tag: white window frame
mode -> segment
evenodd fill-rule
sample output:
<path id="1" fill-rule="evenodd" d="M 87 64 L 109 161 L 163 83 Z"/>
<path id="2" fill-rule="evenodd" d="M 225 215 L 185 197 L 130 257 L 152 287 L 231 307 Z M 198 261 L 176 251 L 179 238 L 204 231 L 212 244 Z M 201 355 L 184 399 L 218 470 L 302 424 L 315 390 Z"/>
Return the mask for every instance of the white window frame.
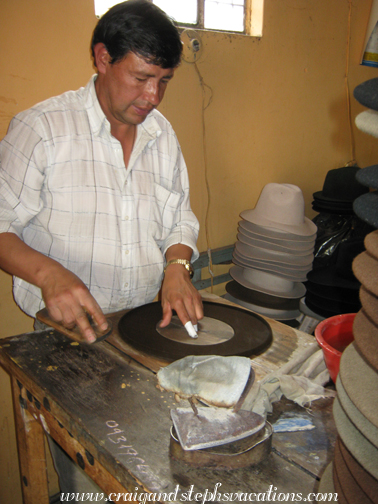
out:
<path id="1" fill-rule="evenodd" d="M 256 37 L 261 37 L 263 33 L 263 22 L 264 0 L 244 0 L 245 4 L 244 28 L 244 32 L 237 32 L 222 30 L 211 30 L 207 28 L 204 28 L 204 0 L 197 0 L 198 10 L 198 19 L 197 24 L 186 24 L 178 22 L 177 25 L 183 27 L 208 31 L 231 33 Z M 118 0 L 114 0 L 114 4 L 116 4 Z M 93 1 L 96 3 L 96 0 Z"/>
<path id="2" fill-rule="evenodd" d="M 197 24 L 188 24 L 177 22 L 179 26 L 207 31 L 216 31 L 228 33 L 243 34 L 256 37 L 261 37 L 263 32 L 263 22 L 264 0 L 244 0 L 244 7 L 245 11 L 244 20 L 244 32 L 236 32 L 225 30 L 208 29 L 204 27 L 204 0 L 197 0 L 198 18 Z"/>

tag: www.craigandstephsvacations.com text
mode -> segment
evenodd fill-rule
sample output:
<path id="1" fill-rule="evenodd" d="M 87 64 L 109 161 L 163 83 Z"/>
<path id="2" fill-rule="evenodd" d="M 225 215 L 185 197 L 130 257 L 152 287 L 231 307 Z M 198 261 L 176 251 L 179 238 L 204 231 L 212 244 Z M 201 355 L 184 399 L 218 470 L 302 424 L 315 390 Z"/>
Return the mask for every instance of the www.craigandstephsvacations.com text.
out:
<path id="1" fill-rule="evenodd" d="M 200 492 L 196 492 L 193 484 L 188 490 L 182 491 L 178 484 L 173 492 L 167 493 L 162 492 L 156 493 L 142 492 L 136 486 L 134 492 L 120 493 L 111 493 L 107 496 L 103 493 L 62 493 L 60 497 L 60 502 L 138 502 L 142 504 L 149 502 L 192 502 L 202 504 L 209 502 L 278 502 L 337 502 L 338 498 L 337 493 L 310 493 L 306 495 L 299 493 L 279 492 L 277 488 L 272 485 L 264 492 L 221 492 L 222 483 L 217 483 L 212 490 L 205 490 Z"/>

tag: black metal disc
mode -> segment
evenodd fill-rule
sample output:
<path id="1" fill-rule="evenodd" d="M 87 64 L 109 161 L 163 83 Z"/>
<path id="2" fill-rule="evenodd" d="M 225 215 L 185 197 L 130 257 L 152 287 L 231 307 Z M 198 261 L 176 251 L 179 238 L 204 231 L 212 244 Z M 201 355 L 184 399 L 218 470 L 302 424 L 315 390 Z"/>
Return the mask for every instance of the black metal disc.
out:
<path id="1" fill-rule="evenodd" d="M 245 356 L 258 355 L 270 345 L 272 340 L 272 331 L 269 325 L 263 318 L 256 314 L 239 308 L 223 304 L 203 301 L 204 315 L 228 323 L 234 330 L 234 336 L 230 339 L 221 343 L 212 345 L 189 345 L 167 339 L 156 331 L 156 326 L 162 315 L 160 302 L 153 302 L 131 310 L 120 319 L 118 329 L 121 338 L 133 347 L 149 355 L 162 358 L 169 361 L 173 361 L 189 355 L 213 355 L 228 356 L 232 355 Z"/>

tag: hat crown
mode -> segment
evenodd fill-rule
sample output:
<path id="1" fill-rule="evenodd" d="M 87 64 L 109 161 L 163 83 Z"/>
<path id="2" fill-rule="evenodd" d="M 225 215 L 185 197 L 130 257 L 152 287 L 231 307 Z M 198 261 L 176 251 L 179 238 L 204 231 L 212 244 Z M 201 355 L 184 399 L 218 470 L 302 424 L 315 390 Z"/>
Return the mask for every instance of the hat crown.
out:
<path id="1" fill-rule="evenodd" d="M 341 200 L 351 202 L 359 196 L 367 192 L 367 189 L 357 180 L 356 175 L 360 170 L 360 168 L 356 166 L 347 166 L 334 169 L 328 171 L 325 178 L 321 195 L 325 198 L 336 201 Z"/>
<path id="2" fill-rule="evenodd" d="M 268 183 L 263 189 L 255 208 L 256 213 L 274 222 L 289 225 L 299 225 L 304 223 L 304 200 L 302 192 L 299 187 L 289 184 Z"/>

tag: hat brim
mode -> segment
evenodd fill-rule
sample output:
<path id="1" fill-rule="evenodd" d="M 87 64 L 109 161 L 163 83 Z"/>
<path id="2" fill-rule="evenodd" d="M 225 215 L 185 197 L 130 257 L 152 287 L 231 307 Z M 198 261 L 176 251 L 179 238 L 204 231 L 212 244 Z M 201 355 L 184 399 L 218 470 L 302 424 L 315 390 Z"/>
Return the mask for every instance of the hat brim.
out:
<path id="1" fill-rule="evenodd" d="M 365 251 L 360 254 L 353 260 L 352 267 L 355 276 L 367 290 L 368 290 L 378 297 L 378 260 Z"/>
<path id="2" fill-rule="evenodd" d="M 294 256 L 291 253 L 271 250 L 244 243 L 240 241 L 235 243 L 235 247 L 239 254 L 247 258 L 257 260 L 274 263 L 279 266 L 301 267 L 311 269 L 312 263 L 315 256 L 311 253 L 306 255 Z"/>
<path id="3" fill-rule="evenodd" d="M 240 266 L 236 265 L 230 268 L 229 272 L 232 278 L 245 287 L 249 289 L 253 289 L 260 292 L 274 296 L 278 296 L 284 298 L 296 298 L 300 297 L 304 295 L 306 291 L 305 286 L 300 282 L 294 281 L 288 278 L 288 280 L 293 282 L 292 286 L 289 290 L 283 291 L 277 289 L 277 290 L 248 281 L 243 275 L 244 268 Z M 274 275 L 281 279 L 285 277 L 279 275 Z"/>
<path id="4" fill-rule="evenodd" d="M 356 316 L 353 326 L 353 332 L 356 345 L 363 356 L 376 370 L 378 373 L 378 354 L 377 350 L 378 346 L 378 327 L 367 315 L 363 309 L 361 309 Z"/>
<path id="5" fill-rule="evenodd" d="M 307 236 L 294 234 L 286 231 L 267 227 L 259 225 L 244 219 L 241 213 L 242 221 L 238 222 L 244 224 L 245 229 L 265 237 L 268 238 L 272 238 L 278 240 L 294 241 L 303 242 L 311 242 L 315 241 L 316 236 L 316 232 L 311 235 Z"/>
<path id="6" fill-rule="evenodd" d="M 243 219 L 251 223 L 277 231 L 286 232 L 293 235 L 304 236 L 310 237 L 315 235 L 317 231 L 317 227 L 311 220 L 304 216 L 304 222 L 300 224 L 288 224 L 280 222 L 275 222 L 263 216 L 255 211 L 255 209 L 249 209 L 243 211 L 240 215 Z"/>
<path id="7" fill-rule="evenodd" d="M 356 215 L 361 219 L 369 224 L 375 228 L 378 228 L 378 191 L 370 192 L 358 197 L 353 204 L 353 209 Z"/>
<path id="8" fill-rule="evenodd" d="M 302 282 L 306 281 L 307 278 L 306 271 L 303 271 L 295 269 L 280 267 L 275 266 L 270 263 L 265 263 L 261 261 L 247 260 L 242 257 L 235 251 L 233 254 L 233 263 L 244 268 L 250 268 L 268 272 L 268 273 L 275 274 L 289 281 Z"/>
<path id="9" fill-rule="evenodd" d="M 292 236 L 294 235 L 284 234 L 281 233 L 279 237 L 275 234 L 269 234 L 269 232 L 265 232 L 267 228 L 260 228 L 244 220 L 238 221 L 239 227 L 239 232 L 243 232 L 247 236 L 254 239 L 258 239 L 272 244 L 280 245 L 285 247 L 292 248 L 299 250 L 307 250 L 314 247 L 316 237 L 303 237 L 306 239 L 293 239 Z"/>
<path id="10" fill-rule="evenodd" d="M 226 294 L 224 298 L 228 300 L 261 315 L 280 321 L 289 320 L 295 319 L 297 317 L 302 313 L 298 310 L 278 310 L 267 308 L 250 303 L 240 300 L 229 294 Z"/>
<path id="11" fill-rule="evenodd" d="M 351 302 L 347 302 L 344 300 L 328 299 L 322 296 L 319 296 L 307 290 L 306 297 L 306 302 L 308 302 L 315 307 L 339 314 L 355 313 L 360 310 L 361 306 L 360 302 L 355 303 Z"/>
<path id="12" fill-rule="evenodd" d="M 378 164 L 367 167 L 366 167 L 358 171 L 356 175 L 356 180 L 357 178 L 358 182 L 367 187 L 371 188 L 378 189 Z"/>
<path id="13" fill-rule="evenodd" d="M 333 404 L 333 415 L 338 433 L 348 449 L 361 464 L 373 477 L 378 478 L 378 451 L 372 443 L 367 439 L 361 433 L 348 418 L 337 397 L 336 397 Z"/>
<path id="14" fill-rule="evenodd" d="M 352 422 L 367 439 L 378 449 L 378 428 L 369 421 L 356 407 L 350 399 L 345 390 L 340 379 L 336 384 L 337 391 L 337 395 L 341 405 L 348 417 Z"/>
<path id="15" fill-rule="evenodd" d="M 377 259 L 378 259 L 378 230 L 370 233 L 365 236 L 364 243 L 366 249 L 368 253 Z"/>
<path id="16" fill-rule="evenodd" d="M 299 310 L 299 302 L 300 298 L 285 298 L 278 296 L 273 296 L 251 289 L 245 287 L 233 279 L 232 281 L 228 282 L 225 287 L 227 292 L 236 299 L 259 306 L 275 310 Z"/>
<path id="17" fill-rule="evenodd" d="M 355 343 L 351 343 L 342 354 L 340 362 L 340 369 L 338 377 L 342 382 L 342 384 L 349 397 L 358 410 L 374 425 L 378 428 L 378 416 L 377 412 L 378 398 L 378 374 L 374 368 L 370 366 L 355 348 Z"/>
<path id="18" fill-rule="evenodd" d="M 325 308 L 321 306 L 318 306 L 312 302 L 307 298 L 307 294 L 306 293 L 305 303 L 308 308 L 315 313 L 325 318 L 329 318 L 341 314 L 337 311 Z"/>
<path id="19" fill-rule="evenodd" d="M 313 198 L 321 203 L 322 203 L 326 204 L 330 206 L 345 207 L 349 207 L 353 203 L 354 199 L 350 200 L 342 199 L 331 198 L 324 196 L 322 191 L 318 191 L 314 193 L 313 194 Z"/>
<path id="20" fill-rule="evenodd" d="M 369 291 L 362 285 L 359 291 L 360 300 L 363 307 L 367 315 L 374 323 L 378 325 L 378 297 Z"/>
<path id="21" fill-rule="evenodd" d="M 340 437 L 338 437 L 335 448 L 335 461 L 339 451 L 345 466 L 349 471 L 350 477 L 356 481 L 356 487 L 358 498 L 353 498 L 347 502 L 358 502 L 361 497 L 361 490 L 374 502 L 378 493 L 378 481 L 370 475 L 358 461 L 353 456 L 348 450 L 342 441 Z"/>
<path id="22" fill-rule="evenodd" d="M 327 267 L 314 269 L 308 273 L 307 277 L 312 283 L 320 285 L 344 289 L 358 290 L 361 284 L 356 280 L 351 280 L 347 278 L 341 277 L 337 274 L 337 270 L 336 265 L 332 265 Z"/>
<path id="23" fill-rule="evenodd" d="M 255 238 L 248 234 L 239 227 L 237 235 L 237 239 L 241 242 L 247 245 L 251 245 L 257 247 L 274 251 L 289 253 L 293 256 L 305 256 L 313 253 L 314 249 L 314 244 L 312 244 L 306 248 L 294 248 L 290 246 L 290 242 L 282 242 L 282 245 L 277 244 Z"/>
<path id="24" fill-rule="evenodd" d="M 351 303 L 356 304 L 360 303 L 359 294 L 359 290 L 360 284 L 356 281 L 356 288 L 354 289 L 343 288 L 339 287 L 327 286 L 315 283 L 308 279 L 305 284 L 307 291 L 312 293 L 318 296 L 322 296 L 323 298 L 332 300 L 343 301 L 346 299 Z"/>

